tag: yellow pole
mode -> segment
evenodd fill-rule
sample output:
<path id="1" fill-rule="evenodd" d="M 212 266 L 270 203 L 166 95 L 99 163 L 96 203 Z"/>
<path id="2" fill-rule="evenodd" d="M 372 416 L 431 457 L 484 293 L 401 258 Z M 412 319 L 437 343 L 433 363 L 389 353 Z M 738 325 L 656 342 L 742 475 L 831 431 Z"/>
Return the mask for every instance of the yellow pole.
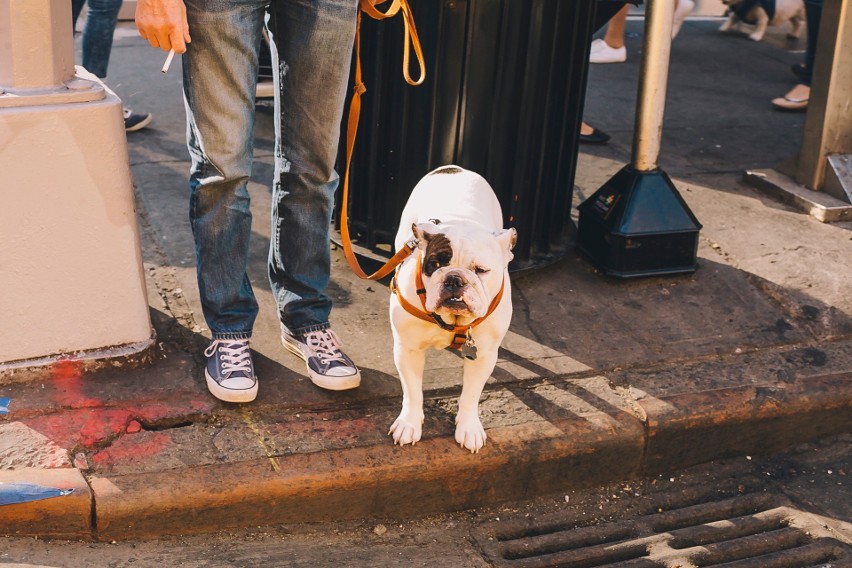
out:
<path id="1" fill-rule="evenodd" d="M 639 171 L 656 171 L 660 151 L 671 46 L 672 24 L 675 0 L 649 0 L 645 16 L 645 30 L 642 61 L 635 121 L 632 166 Z"/>

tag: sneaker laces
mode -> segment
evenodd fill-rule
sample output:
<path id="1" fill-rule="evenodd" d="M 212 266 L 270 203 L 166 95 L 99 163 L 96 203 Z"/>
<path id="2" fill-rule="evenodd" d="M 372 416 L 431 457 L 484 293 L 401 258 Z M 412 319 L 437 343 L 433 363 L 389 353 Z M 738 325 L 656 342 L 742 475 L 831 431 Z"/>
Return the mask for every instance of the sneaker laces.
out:
<path id="1" fill-rule="evenodd" d="M 321 363 L 326 365 L 330 363 L 339 362 L 348 365 L 346 359 L 339 346 L 341 342 L 336 334 L 331 329 L 325 329 L 306 333 L 303 335 L 306 345 L 314 352 Z"/>
<path id="2" fill-rule="evenodd" d="M 251 358 L 249 344 L 247 340 L 240 341 L 214 340 L 204 353 L 208 357 L 213 356 L 217 349 L 220 351 L 219 357 L 222 362 L 222 369 L 223 373 L 228 374 L 236 372 L 242 372 L 251 373 Z"/>

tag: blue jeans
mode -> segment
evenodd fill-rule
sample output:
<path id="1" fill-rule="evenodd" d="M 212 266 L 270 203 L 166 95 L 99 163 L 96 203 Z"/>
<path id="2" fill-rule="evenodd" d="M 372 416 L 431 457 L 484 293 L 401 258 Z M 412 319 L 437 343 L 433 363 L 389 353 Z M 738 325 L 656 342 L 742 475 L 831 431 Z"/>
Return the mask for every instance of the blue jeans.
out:
<path id="1" fill-rule="evenodd" d="M 82 39 L 82 66 L 98 77 L 103 78 L 107 77 L 107 71 L 118 14 L 122 4 L 122 0 L 88 0 L 89 9 Z M 87 0 L 72 0 L 72 21 L 74 26 L 83 7 Z"/>
<path id="2" fill-rule="evenodd" d="M 268 273 L 283 327 L 292 334 L 327 328 L 332 301 L 325 291 L 330 279 L 330 225 L 338 176 L 334 169 L 355 32 L 357 0 L 249 0 L 185 0 L 192 39 L 183 58 L 184 92 L 187 111 L 187 140 L 192 162 L 190 177 L 190 219 L 196 247 L 198 281 L 204 315 L 214 339 L 242 339 L 250 337 L 258 308 L 247 273 L 251 216 L 247 187 L 252 165 L 255 92 L 262 31 L 265 24 L 273 45 L 273 68 L 279 69 L 275 79 L 275 165 L 272 186 L 272 229 L 268 259 Z"/>

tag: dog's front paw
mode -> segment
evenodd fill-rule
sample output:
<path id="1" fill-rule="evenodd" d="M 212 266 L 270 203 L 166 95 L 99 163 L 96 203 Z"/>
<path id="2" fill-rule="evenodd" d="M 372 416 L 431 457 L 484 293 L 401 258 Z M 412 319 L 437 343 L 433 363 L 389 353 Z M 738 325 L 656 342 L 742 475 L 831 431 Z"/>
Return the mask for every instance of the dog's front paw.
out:
<path id="1" fill-rule="evenodd" d="M 487 436 L 480 420 L 474 416 L 466 419 L 458 419 L 455 432 L 455 439 L 460 445 L 473 453 L 477 453 L 485 444 Z"/>
<path id="2" fill-rule="evenodd" d="M 758 31 L 751 33 L 748 37 L 752 40 L 756 42 L 757 42 L 761 41 L 764 35 L 764 32 Z"/>
<path id="3" fill-rule="evenodd" d="M 392 436 L 395 444 L 403 445 L 410 444 L 414 444 L 421 439 L 423 417 L 413 417 L 403 411 L 391 426 L 388 434 Z"/>
<path id="4" fill-rule="evenodd" d="M 733 23 L 730 19 L 723 22 L 718 29 L 719 32 L 726 32 L 730 30 L 731 30 Z"/>

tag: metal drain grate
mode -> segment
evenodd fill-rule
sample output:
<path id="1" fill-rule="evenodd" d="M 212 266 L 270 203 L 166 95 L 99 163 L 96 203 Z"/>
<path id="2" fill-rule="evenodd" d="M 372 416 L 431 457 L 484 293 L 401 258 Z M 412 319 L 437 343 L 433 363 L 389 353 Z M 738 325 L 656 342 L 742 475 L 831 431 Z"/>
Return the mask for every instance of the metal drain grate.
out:
<path id="1" fill-rule="evenodd" d="M 482 549 L 495 567 L 530 568 L 585 568 L 598 567 L 655 568 L 724 566 L 734 568 L 829 567 L 852 566 L 852 550 L 845 544 L 835 539 L 816 518 L 792 507 L 785 498 L 765 493 L 756 493 L 715 501 L 683 505 L 666 510 L 654 509 L 636 518 L 578 527 L 576 521 L 556 514 L 537 521 L 528 519 L 492 523 L 476 536 Z"/>

